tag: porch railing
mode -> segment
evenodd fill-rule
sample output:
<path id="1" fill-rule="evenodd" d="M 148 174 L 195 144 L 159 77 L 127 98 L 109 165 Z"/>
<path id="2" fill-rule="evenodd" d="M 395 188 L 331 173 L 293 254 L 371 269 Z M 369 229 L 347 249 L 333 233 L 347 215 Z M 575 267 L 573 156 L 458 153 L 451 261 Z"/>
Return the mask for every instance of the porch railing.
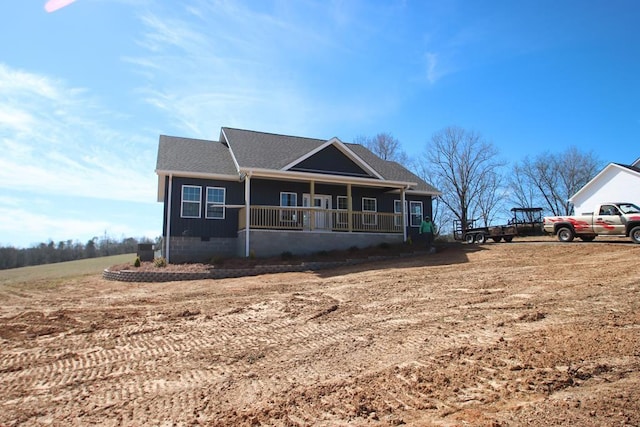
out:
<path id="1" fill-rule="evenodd" d="M 350 215 L 346 210 L 337 210 L 299 207 L 251 206 L 249 213 L 250 228 L 255 229 L 334 231 L 344 231 L 391 233 L 402 233 L 402 214 L 360 211 L 352 211 Z M 246 229 L 246 208 L 242 207 L 239 211 L 239 229 Z"/>

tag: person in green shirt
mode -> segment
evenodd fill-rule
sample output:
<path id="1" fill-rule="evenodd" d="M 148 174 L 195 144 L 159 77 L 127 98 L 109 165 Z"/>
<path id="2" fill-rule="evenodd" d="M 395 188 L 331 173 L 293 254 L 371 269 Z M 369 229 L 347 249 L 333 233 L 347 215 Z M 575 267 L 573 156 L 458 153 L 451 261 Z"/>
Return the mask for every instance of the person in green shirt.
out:
<path id="1" fill-rule="evenodd" d="M 427 250 L 431 253 L 433 252 L 433 240 L 435 229 L 435 227 L 431 220 L 429 216 L 425 216 L 424 220 L 422 221 L 419 229 L 419 233 L 425 236 L 426 246 Z"/>

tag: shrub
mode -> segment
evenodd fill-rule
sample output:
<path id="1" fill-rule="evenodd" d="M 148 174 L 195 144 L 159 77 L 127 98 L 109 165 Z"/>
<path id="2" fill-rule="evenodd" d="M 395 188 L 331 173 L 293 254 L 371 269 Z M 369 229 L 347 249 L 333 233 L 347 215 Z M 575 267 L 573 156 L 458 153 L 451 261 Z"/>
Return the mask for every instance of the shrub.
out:
<path id="1" fill-rule="evenodd" d="M 140 257 L 136 257 L 135 261 L 134 262 L 134 267 L 136 267 L 136 268 L 141 266 L 141 262 Z"/>
<path id="2" fill-rule="evenodd" d="M 293 254 L 289 251 L 284 251 L 286 252 L 282 252 L 280 256 L 282 260 L 289 260 L 293 258 Z"/>
<path id="3" fill-rule="evenodd" d="M 165 258 L 164 257 L 154 258 L 154 264 L 156 267 L 163 268 L 167 266 L 167 262 Z"/>
<path id="4" fill-rule="evenodd" d="M 385 242 L 382 242 L 377 246 L 381 249 L 385 249 L 385 250 L 390 248 L 390 247 L 389 243 Z"/>
<path id="5" fill-rule="evenodd" d="M 329 252 L 325 250 L 321 250 L 321 251 L 316 252 L 316 255 L 322 257 L 327 257 L 329 254 Z"/>

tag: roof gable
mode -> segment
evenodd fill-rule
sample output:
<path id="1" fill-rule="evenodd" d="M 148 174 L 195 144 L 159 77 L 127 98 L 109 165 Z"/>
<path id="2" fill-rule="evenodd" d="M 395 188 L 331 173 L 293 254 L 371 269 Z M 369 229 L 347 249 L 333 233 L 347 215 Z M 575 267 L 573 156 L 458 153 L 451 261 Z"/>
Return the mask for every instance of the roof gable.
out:
<path id="1" fill-rule="evenodd" d="M 355 162 L 340 152 L 335 146 L 330 145 L 303 160 L 285 168 L 284 170 L 330 174 L 340 175 L 355 176 L 368 178 L 372 178 L 372 175 Z"/>
<path id="2" fill-rule="evenodd" d="M 265 176 L 288 179 L 292 177 L 296 178 L 326 175 L 328 179 L 368 183 L 372 185 L 383 185 L 387 182 L 392 183 L 392 187 L 404 186 L 409 191 L 438 195 L 439 191 L 398 163 L 384 160 L 360 144 L 344 143 L 337 138 L 326 140 L 282 135 L 223 127 L 220 133 L 220 141 L 213 141 L 160 135 L 156 172 L 161 182 L 163 176 L 178 175 L 233 180 L 241 179 L 245 172 L 257 172 Z"/>
<path id="3" fill-rule="evenodd" d="M 581 196 L 580 195 L 587 191 L 592 187 L 599 184 L 604 179 L 608 176 L 613 173 L 620 173 L 618 172 L 630 173 L 636 176 L 640 179 L 640 169 L 634 166 L 624 165 L 619 164 L 615 163 L 610 163 L 578 191 L 568 199 L 572 202 Z"/>
<path id="4" fill-rule="evenodd" d="M 222 128 L 221 135 L 221 141 L 223 140 L 228 144 L 239 167 L 248 169 L 253 168 L 280 170 L 286 165 L 322 145 L 325 141 L 319 139 L 305 138 L 230 128 Z"/>
<path id="5" fill-rule="evenodd" d="M 380 179 L 384 179 L 377 171 L 363 160 L 343 143 L 339 139 L 334 137 L 323 144 L 300 157 L 282 168 L 282 170 L 310 170 L 321 173 L 335 173 L 349 175 L 355 175 Z"/>

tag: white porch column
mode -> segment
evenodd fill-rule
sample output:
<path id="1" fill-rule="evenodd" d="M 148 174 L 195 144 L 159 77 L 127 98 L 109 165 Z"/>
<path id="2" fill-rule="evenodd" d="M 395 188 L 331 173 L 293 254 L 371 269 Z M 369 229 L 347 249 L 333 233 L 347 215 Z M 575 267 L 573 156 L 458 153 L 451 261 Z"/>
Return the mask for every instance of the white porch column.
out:
<path id="1" fill-rule="evenodd" d="M 406 210 L 406 206 L 405 187 L 402 187 L 401 192 L 402 219 L 403 237 L 403 242 L 407 242 L 407 224 L 406 217 L 407 219 Z"/>
<path id="2" fill-rule="evenodd" d="M 249 257 L 250 253 L 250 186 L 250 173 L 245 174 L 245 257 Z"/>
<path id="3" fill-rule="evenodd" d="M 166 244 L 165 254 L 165 258 L 167 263 L 171 262 L 170 261 L 170 243 L 171 221 L 171 217 L 172 209 L 171 211 L 172 201 L 172 174 L 169 174 L 168 180 L 169 182 L 167 202 L 168 203 L 167 207 L 166 218 L 167 223 L 166 224 L 166 239 L 165 246 Z"/>
<path id="4" fill-rule="evenodd" d="M 310 230 L 314 230 L 315 228 L 315 218 L 316 214 L 314 210 L 313 209 L 315 206 L 315 181 L 311 180 L 310 183 L 310 201 L 309 205 L 310 211 L 309 218 Z"/>
<path id="5" fill-rule="evenodd" d="M 352 212 L 353 208 L 352 197 L 352 187 L 350 183 L 348 183 L 347 186 L 347 199 L 348 225 L 348 231 L 351 232 L 353 231 L 353 223 Z"/>

